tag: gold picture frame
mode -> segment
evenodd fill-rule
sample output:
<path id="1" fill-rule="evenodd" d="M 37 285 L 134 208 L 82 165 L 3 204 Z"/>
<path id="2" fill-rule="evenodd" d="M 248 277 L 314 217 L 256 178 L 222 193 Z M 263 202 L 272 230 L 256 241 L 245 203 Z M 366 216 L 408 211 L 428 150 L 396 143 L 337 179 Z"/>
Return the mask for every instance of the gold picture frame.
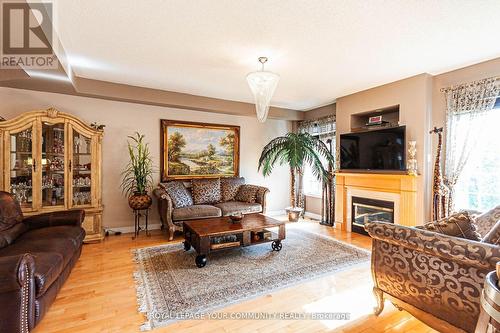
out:
<path id="1" fill-rule="evenodd" d="M 184 179 L 230 177 L 239 176 L 240 126 L 171 120 L 161 119 L 161 181 Z"/>

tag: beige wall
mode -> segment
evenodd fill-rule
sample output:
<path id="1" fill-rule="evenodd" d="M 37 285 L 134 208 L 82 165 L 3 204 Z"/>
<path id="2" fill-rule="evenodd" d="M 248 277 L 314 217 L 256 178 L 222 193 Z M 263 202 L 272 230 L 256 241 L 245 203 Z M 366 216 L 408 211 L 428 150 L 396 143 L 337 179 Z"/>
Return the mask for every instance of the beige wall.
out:
<path id="1" fill-rule="evenodd" d="M 400 105 L 400 125 L 406 125 L 407 141 L 413 140 L 417 141 L 417 155 L 419 176 L 418 183 L 417 223 L 422 223 L 429 218 L 430 211 L 429 206 L 430 189 L 428 180 L 431 160 L 428 153 L 430 142 L 428 131 L 431 119 L 432 87 L 432 76 L 425 74 L 416 76 L 346 96 L 337 99 L 336 104 L 337 134 L 337 141 L 339 135 L 351 131 L 350 119 L 352 114 L 367 112 L 394 105 Z"/>
<path id="2" fill-rule="evenodd" d="M 305 199 L 305 210 L 307 213 L 311 213 L 317 215 L 321 215 L 322 202 L 321 197 L 313 196 L 306 196 Z"/>
<path id="3" fill-rule="evenodd" d="M 237 116 L 137 104 L 58 94 L 8 88 L 0 88 L 0 116 L 9 119 L 30 110 L 52 107 L 75 115 L 88 123 L 95 122 L 106 125 L 103 146 L 103 183 L 104 227 L 128 227 L 133 226 L 132 214 L 120 189 L 120 171 L 127 162 L 126 137 L 136 131 L 146 134 L 155 163 L 159 166 L 160 146 L 160 119 L 169 119 L 228 124 L 241 126 L 241 144 L 240 173 L 250 183 L 269 186 L 270 190 L 268 211 L 281 210 L 288 206 L 289 190 L 289 174 L 287 168 L 277 167 L 270 178 L 265 178 L 257 173 L 257 165 L 262 147 L 271 139 L 291 130 L 291 121 L 269 119 L 263 125 L 253 117 Z M 160 223 L 155 207 L 153 206 L 152 223 Z M 154 181 L 157 182 L 159 177 L 158 173 Z"/>

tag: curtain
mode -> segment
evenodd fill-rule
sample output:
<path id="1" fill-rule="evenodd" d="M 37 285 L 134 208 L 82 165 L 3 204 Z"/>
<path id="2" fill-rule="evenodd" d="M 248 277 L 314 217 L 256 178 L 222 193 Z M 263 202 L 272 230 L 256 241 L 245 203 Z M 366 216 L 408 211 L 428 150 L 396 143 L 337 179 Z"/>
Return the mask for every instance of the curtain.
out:
<path id="1" fill-rule="evenodd" d="M 484 123 L 484 115 L 494 107 L 496 99 L 500 94 L 500 76 L 486 79 L 469 83 L 442 89 L 446 99 L 446 133 L 445 160 L 444 183 L 449 188 L 448 208 L 447 215 L 454 211 L 454 189 L 458 179 L 464 167 L 467 162 L 471 152 L 478 143 L 481 136 L 481 128 Z"/>
<path id="2" fill-rule="evenodd" d="M 328 139 L 333 140 L 333 147 L 335 141 L 336 119 L 336 115 L 330 115 L 328 116 L 319 118 L 311 120 L 307 120 L 299 122 L 297 130 L 300 133 L 308 133 L 319 137 L 319 139 L 326 143 Z M 303 212 L 305 212 L 305 196 L 303 184 L 304 184 L 303 180 L 304 176 L 302 173 L 299 177 L 298 202 L 299 207 L 303 208 Z M 323 192 L 327 191 L 326 190 L 326 184 L 323 184 Z M 324 210 L 324 207 L 321 208 Z"/>
<path id="3" fill-rule="evenodd" d="M 300 121 L 298 125 L 298 133 L 302 133 L 306 132 L 312 135 L 326 135 L 335 132 L 335 123 L 336 119 L 335 115 L 328 116 L 312 120 Z"/>

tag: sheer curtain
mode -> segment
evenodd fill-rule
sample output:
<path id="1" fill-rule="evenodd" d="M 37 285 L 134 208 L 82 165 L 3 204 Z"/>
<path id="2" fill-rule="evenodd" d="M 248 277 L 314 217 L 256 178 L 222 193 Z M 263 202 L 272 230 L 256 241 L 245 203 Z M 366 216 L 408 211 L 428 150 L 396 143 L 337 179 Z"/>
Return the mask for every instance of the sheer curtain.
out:
<path id="1" fill-rule="evenodd" d="M 455 186 L 455 210 L 467 209 L 481 211 L 487 211 L 500 203 L 500 146 L 496 143 L 500 142 L 498 127 L 500 123 L 500 96 L 497 100 L 497 106 L 484 114 L 485 120 L 483 121 L 484 125 L 481 129 L 481 137 L 476 145 L 470 154 L 468 162 L 465 165 L 459 177 Z M 465 121 L 459 125 L 467 126 Z"/>
<path id="2" fill-rule="evenodd" d="M 455 210 L 455 188 L 458 180 L 473 150 L 480 142 L 481 137 L 483 133 L 482 129 L 488 119 L 486 116 L 494 107 L 496 99 L 500 93 L 500 77 L 494 77 L 466 84 L 450 87 L 442 90 L 445 95 L 447 106 L 446 139 L 444 183 L 449 187 L 450 195 L 448 209 L 448 214 Z"/>
<path id="3" fill-rule="evenodd" d="M 335 138 L 336 118 L 334 114 L 330 116 L 324 117 L 312 120 L 302 121 L 298 123 L 298 133 L 306 133 L 319 137 L 329 148 L 330 145 L 328 140 L 331 140 L 332 148 L 335 148 Z M 323 184 L 314 177 L 309 166 L 306 165 L 299 181 L 299 203 L 300 207 L 304 208 L 305 195 L 310 195 L 318 197 L 321 197 L 323 190 Z"/>

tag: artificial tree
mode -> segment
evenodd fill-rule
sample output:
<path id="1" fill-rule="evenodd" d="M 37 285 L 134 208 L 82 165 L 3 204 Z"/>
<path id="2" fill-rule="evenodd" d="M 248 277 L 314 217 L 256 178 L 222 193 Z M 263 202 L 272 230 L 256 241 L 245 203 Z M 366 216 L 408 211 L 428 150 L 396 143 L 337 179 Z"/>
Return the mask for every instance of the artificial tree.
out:
<path id="1" fill-rule="evenodd" d="M 264 176 L 270 175 L 275 165 L 279 165 L 288 164 L 290 168 L 291 180 L 291 186 L 289 216 L 289 220 L 297 220 L 299 215 L 297 211 L 301 212 L 302 208 L 298 207 L 298 194 L 296 189 L 298 176 L 301 181 L 305 164 L 311 165 L 312 174 L 320 181 L 324 182 L 328 180 L 330 176 L 328 170 L 332 170 L 334 165 L 334 158 L 327 146 L 317 137 L 313 136 L 308 133 L 291 133 L 278 137 L 270 141 L 264 148 L 259 159 L 259 165 L 258 170 L 262 170 Z M 292 217 L 291 210 L 295 213 Z"/>

